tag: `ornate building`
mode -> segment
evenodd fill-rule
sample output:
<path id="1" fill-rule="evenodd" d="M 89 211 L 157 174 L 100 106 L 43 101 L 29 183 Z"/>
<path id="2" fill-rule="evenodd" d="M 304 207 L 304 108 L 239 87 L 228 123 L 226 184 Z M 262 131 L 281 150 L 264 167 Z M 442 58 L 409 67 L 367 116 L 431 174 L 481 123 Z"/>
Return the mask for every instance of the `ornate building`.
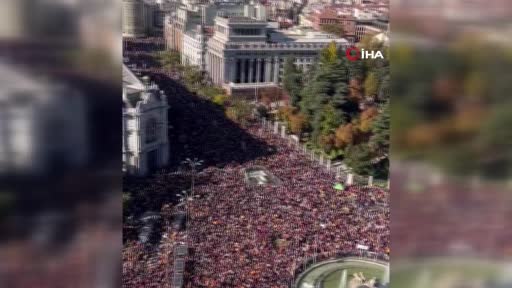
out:
<path id="1" fill-rule="evenodd" d="M 206 68 L 204 58 L 205 58 L 206 42 L 207 36 L 203 30 L 204 30 L 201 25 L 198 25 L 195 30 L 191 30 L 186 32 L 184 36 L 183 43 L 183 48 L 181 60 L 182 60 L 182 64 L 196 66 L 203 72 Z"/>
<path id="2" fill-rule="evenodd" d="M 214 36 L 208 41 L 206 59 L 207 70 L 213 82 L 224 87 L 231 94 L 239 90 L 276 87 L 281 81 L 283 66 L 286 58 L 293 57 L 297 66 L 306 71 L 313 64 L 321 50 L 332 42 L 335 42 L 337 46 L 345 48 L 351 44 L 344 38 L 337 38 L 331 35 L 317 31 L 294 29 L 296 30 L 275 30 L 269 27 L 267 22 L 247 17 L 216 17 Z"/>
<path id="3" fill-rule="evenodd" d="M 145 77 L 141 80 L 136 77 L 126 66 L 123 66 L 123 111 L 122 115 L 123 133 L 123 171 L 133 175 L 143 176 L 153 171 L 158 168 L 166 166 L 169 161 L 168 124 L 167 111 L 169 107 L 167 103 L 167 98 L 163 91 L 159 90 L 158 86 L 149 82 L 149 78 Z"/>

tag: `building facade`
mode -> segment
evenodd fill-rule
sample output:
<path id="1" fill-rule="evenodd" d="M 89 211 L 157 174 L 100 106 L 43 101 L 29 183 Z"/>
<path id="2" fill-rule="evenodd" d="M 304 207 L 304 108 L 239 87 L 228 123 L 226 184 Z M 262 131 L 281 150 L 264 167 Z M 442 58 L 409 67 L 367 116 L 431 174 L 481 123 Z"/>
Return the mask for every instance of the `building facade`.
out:
<path id="1" fill-rule="evenodd" d="M 140 37 L 145 35 L 145 23 L 144 2 L 141 0 L 123 0 L 122 5 L 122 33 L 123 37 Z"/>
<path id="2" fill-rule="evenodd" d="M 334 41 L 338 47 L 348 48 L 349 43 L 346 39 L 338 38 L 328 34 L 314 31 L 288 30 L 284 31 L 267 29 L 267 22 L 246 17 L 233 17 L 227 18 L 217 17 L 215 21 L 215 31 L 213 37 L 207 42 L 206 66 L 213 83 L 222 86 L 231 94 L 239 89 L 274 87 L 278 86 L 281 82 L 283 66 L 286 58 L 293 57 L 297 66 L 305 71 L 316 61 L 319 51 Z"/>
<path id="3" fill-rule="evenodd" d="M 249 10 L 244 3 L 232 2 L 218 2 L 220 3 L 198 4 L 183 4 L 177 8 L 175 12 L 166 16 L 164 23 L 164 36 L 168 50 L 182 52 L 184 47 L 184 42 L 185 36 L 188 32 L 197 30 L 198 25 L 202 26 L 203 31 L 207 31 L 214 26 L 214 20 L 217 15 L 222 15 L 226 17 L 230 17 L 243 16 L 245 11 L 254 11 L 257 15 L 262 16 L 257 12 L 260 10 Z M 207 38 L 210 33 L 206 33 Z"/>
<path id="4" fill-rule="evenodd" d="M 164 37 L 167 49 L 169 50 L 181 52 L 183 48 L 183 37 L 185 28 L 186 18 L 186 11 L 178 8 L 174 15 L 166 15 L 164 22 Z"/>
<path id="5" fill-rule="evenodd" d="M 381 28 L 384 28 L 373 24 L 376 21 L 373 21 L 369 23 L 367 22 L 362 22 L 357 24 L 356 27 L 355 33 L 356 41 L 360 41 L 363 37 L 367 36 L 371 36 L 372 37 L 379 34 L 384 33 L 387 31 Z"/>
<path id="6" fill-rule="evenodd" d="M 341 27 L 343 31 L 345 38 L 354 43 L 356 31 L 356 18 L 352 15 L 350 11 L 339 9 L 338 10 L 330 7 L 324 9 L 315 11 L 308 17 L 312 27 L 317 30 L 322 30 L 324 25 L 337 25 Z"/>
<path id="7" fill-rule="evenodd" d="M 164 21 L 166 13 L 170 13 L 174 6 L 159 1 L 151 0 L 123 0 L 122 5 L 122 33 L 123 37 L 142 37 L 147 36 L 162 35 L 164 31 Z"/>
<path id="8" fill-rule="evenodd" d="M 181 60 L 183 65 L 189 65 L 198 67 L 202 71 L 206 70 L 205 56 L 206 50 L 206 36 L 201 25 L 197 26 L 196 30 L 187 31 L 183 39 L 183 48 Z"/>
<path id="9" fill-rule="evenodd" d="M 166 166 L 169 161 L 168 120 L 168 107 L 166 95 L 154 83 L 150 83 L 149 78 L 144 78 L 141 80 L 136 76 L 125 66 L 123 66 L 123 111 L 122 115 L 123 133 L 123 171 L 127 173 L 139 176 L 143 176 L 159 168 Z"/>

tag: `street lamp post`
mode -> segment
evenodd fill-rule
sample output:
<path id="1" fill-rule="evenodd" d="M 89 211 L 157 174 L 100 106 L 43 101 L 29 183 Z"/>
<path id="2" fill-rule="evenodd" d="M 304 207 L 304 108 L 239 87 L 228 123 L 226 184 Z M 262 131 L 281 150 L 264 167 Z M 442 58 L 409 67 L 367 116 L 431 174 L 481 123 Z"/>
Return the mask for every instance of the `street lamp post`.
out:
<path id="1" fill-rule="evenodd" d="M 197 196 L 193 196 L 189 194 L 186 190 L 183 190 L 182 192 L 178 194 L 180 204 L 182 202 L 185 207 L 185 229 L 187 236 L 188 234 L 188 230 L 189 210 L 189 202 L 197 198 Z"/>
<path id="2" fill-rule="evenodd" d="M 202 165 L 203 164 L 203 160 L 199 160 L 198 158 L 190 159 L 191 158 L 186 158 L 185 160 L 180 163 L 187 165 L 191 168 L 192 172 L 191 179 L 191 197 L 195 196 L 194 195 L 195 178 L 196 174 L 196 168 Z"/>

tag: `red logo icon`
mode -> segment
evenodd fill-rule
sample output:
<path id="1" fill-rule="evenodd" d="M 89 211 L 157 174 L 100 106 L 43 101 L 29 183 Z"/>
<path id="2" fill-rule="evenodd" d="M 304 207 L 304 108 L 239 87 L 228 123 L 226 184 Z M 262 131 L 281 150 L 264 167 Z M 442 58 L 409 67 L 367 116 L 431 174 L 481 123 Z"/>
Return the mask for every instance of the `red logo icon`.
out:
<path id="1" fill-rule="evenodd" d="M 360 59 L 361 58 L 361 54 L 360 50 L 356 47 L 353 46 L 346 49 L 346 56 L 349 61 L 356 61 Z M 352 55 L 352 52 L 355 51 L 355 55 Z"/>

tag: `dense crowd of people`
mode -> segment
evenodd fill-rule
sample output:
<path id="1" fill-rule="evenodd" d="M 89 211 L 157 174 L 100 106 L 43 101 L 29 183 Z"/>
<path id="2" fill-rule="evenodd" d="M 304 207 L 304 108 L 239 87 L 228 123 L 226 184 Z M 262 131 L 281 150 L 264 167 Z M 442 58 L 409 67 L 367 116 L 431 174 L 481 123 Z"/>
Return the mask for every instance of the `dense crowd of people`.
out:
<path id="1" fill-rule="evenodd" d="M 356 250 L 356 245 L 367 246 L 368 250 L 380 254 L 389 252 L 389 218 L 388 191 L 378 188 L 350 186 L 343 191 L 334 190 L 333 185 L 338 181 L 333 174 L 313 162 L 294 147 L 288 146 L 288 142 L 261 127 L 257 122 L 243 127 L 227 119 L 220 108 L 192 94 L 159 68 L 148 68 L 145 72 L 166 92 L 170 106 L 169 121 L 172 126 L 169 132 L 175 167 L 163 173 L 168 184 L 175 188 L 170 193 L 178 193 L 190 187 L 175 187 L 172 171 L 183 171 L 177 164 L 186 157 L 196 157 L 205 161 L 202 168 L 198 173 L 194 193 L 196 197 L 187 202 L 189 217 L 186 231 L 179 231 L 167 226 L 160 242 L 152 252 L 135 240 L 126 240 L 123 256 L 123 282 L 126 287 L 164 287 L 172 282 L 174 254 L 173 249 L 177 243 L 186 243 L 190 251 L 186 264 L 185 287 L 289 287 L 302 261 L 318 253 L 351 251 Z M 245 180 L 245 168 L 262 167 L 280 181 L 277 185 L 249 185 Z M 178 209 L 174 203 L 161 203 L 162 211 L 166 209 Z M 157 187 L 148 182 L 144 187 Z M 131 57 L 128 50 L 125 56 Z"/>
<path id="2" fill-rule="evenodd" d="M 293 274 L 302 258 L 326 251 L 354 251 L 357 244 L 368 246 L 370 251 L 385 253 L 389 243 L 389 217 L 386 191 L 375 188 L 352 187 L 340 192 L 333 189 L 334 177 L 315 165 L 280 139 L 267 133 L 259 137 L 255 127 L 250 127 L 249 131 L 270 145 L 277 148 L 274 154 L 240 164 L 233 163 L 221 168 L 209 167 L 202 171 L 210 181 L 197 187 L 196 193 L 201 197 L 190 203 L 190 223 L 188 243 L 197 257 L 193 258 L 193 271 L 188 278 L 189 287 L 287 287 L 293 279 Z M 248 186 L 244 180 L 244 169 L 256 166 L 264 167 L 281 181 L 280 185 Z"/>

